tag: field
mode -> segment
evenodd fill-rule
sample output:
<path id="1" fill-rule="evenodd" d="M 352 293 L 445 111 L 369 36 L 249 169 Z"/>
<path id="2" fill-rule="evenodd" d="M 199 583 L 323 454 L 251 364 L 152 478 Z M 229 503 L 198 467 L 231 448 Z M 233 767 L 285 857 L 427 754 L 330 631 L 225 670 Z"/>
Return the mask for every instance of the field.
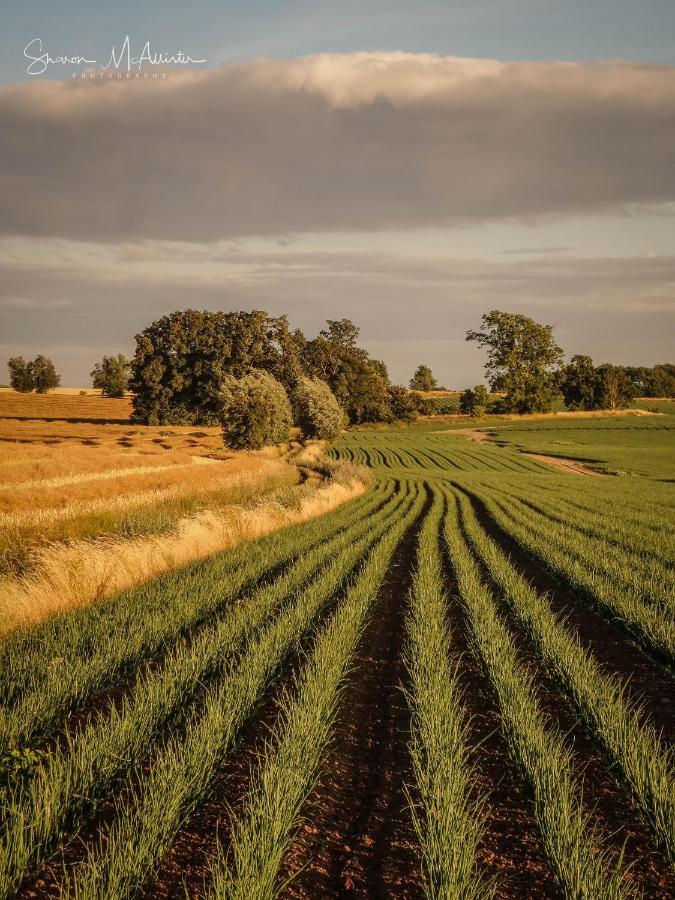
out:
<path id="1" fill-rule="evenodd" d="M 0 791 L 0 896 L 96 898 L 336 898 L 340 897 L 525 898 L 675 897 L 675 795 L 673 773 L 675 631 L 672 418 L 665 416 L 500 422 L 489 426 L 492 440 L 478 442 L 441 424 L 347 432 L 328 450 L 331 458 L 369 467 L 375 478 L 369 490 L 339 508 L 172 571 L 34 626 L 16 629 L 0 643 Z M 527 452 L 581 459 L 597 470 L 627 473 L 589 477 L 559 470 Z M 57 458 L 47 457 L 44 471 L 19 470 L 37 482 L 70 477 Z M 172 453 L 191 453 L 182 442 L 208 438 L 171 432 Z M 166 457 L 156 450 L 146 458 L 161 466 Z"/>
<path id="2" fill-rule="evenodd" d="M 314 511 L 318 481 L 303 462 L 299 446 L 286 446 L 253 453 L 226 451 L 219 428 L 145 427 L 117 423 L 117 416 L 128 414 L 128 402 L 60 393 L 43 397 L 1 391 L 0 396 L 0 633 L 25 620 L 37 621 L 53 611 L 85 603 L 231 545 L 245 537 L 257 536 Z M 328 496 L 340 500 L 338 486 L 324 487 L 318 505 L 323 507 Z"/>

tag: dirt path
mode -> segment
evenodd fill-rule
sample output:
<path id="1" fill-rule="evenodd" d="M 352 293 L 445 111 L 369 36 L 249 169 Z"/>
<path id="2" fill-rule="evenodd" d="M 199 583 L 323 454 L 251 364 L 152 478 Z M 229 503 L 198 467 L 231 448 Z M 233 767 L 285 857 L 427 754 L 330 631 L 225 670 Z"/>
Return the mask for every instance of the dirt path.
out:
<path id="1" fill-rule="evenodd" d="M 405 673 L 402 656 L 405 605 L 414 566 L 419 520 L 400 544 L 379 595 L 378 603 L 353 661 L 353 673 L 343 693 L 333 743 L 319 780 L 306 808 L 306 824 L 289 852 L 282 878 L 298 873 L 280 896 L 287 898 L 332 898 L 352 897 L 422 898 L 419 849 L 408 810 L 404 787 L 414 782 L 407 745 L 410 732 L 409 710 L 400 686 Z"/>
<path id="2" fill-rule="evenodd" d="M 592 469 L 582 463 L 575 460 L 523 451 L 519 451 L 524 455 L 553 466 L 563 471 L 584 476 L 592 476 L 603 477 L 603 473 Z"/>
<path id="3" fill-rule="evenodd" d="M 602 477 L 604 473 L 602 473 L 589 467 L 578 461 L 570 459 L 525 451 L 519 451 L 523 455 L 551 465 L 562 471 L 570 472 L 577 475 Z M 490 432 L 482 431 L 475 429 L 449 429 L 446 433 L 460 434 L 465 436 L 478 443 L 492 442 L 492 436 Z"/>

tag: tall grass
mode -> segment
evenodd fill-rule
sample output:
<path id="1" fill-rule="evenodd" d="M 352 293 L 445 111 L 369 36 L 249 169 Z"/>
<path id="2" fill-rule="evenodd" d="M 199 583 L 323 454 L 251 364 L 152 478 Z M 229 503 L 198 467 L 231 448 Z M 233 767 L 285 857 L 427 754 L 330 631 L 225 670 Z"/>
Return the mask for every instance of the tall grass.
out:
<path id="1" fill-rule="evenodd" d="M 171 533 L 128 540 L 114 538 L 47 547 L 40 551 L 38 561 L 30 574 L 14 582 L 6 581 L 0 601 L 0 629 L 7 631 L 21 624 L 40 622 L 50 615 L 72 609 L 156 577 L 166 571 L 206 557 L 242 542 L 257 538 L 279 528 L 323 514 L 364 492 L 366 487 L 361 481 L 348 485 L 332 483 L 311 490 L 306 489 L 297 509 L 266 502 L 254 508 L 231 507 L 221 511 L 207 510 L 181 520 Z"/>

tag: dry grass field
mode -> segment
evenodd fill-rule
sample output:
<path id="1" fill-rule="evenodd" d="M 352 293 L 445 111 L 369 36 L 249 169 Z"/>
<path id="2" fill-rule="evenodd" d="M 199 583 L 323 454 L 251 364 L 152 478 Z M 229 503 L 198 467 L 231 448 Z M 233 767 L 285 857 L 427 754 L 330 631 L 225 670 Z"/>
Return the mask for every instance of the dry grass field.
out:
<path id="1" fill-rule="evenodd" d="M 295 464 L 295 452 L 284 446 L 254 453 L 231 452 L 225 448 L 218 427 L 144 427 L 128 423 L 129 402 L 62 392 L 41 396 L 1 390 L 0 397 L 0 612 L 9 624 L 25 618 L 39 618 L 56 609 L 83 603 L 295 520 L 301 508 L 303 516 L 317 513 L 324 501 L 308 503 L 320 483 L 307 484 L 306 469 Z"/>

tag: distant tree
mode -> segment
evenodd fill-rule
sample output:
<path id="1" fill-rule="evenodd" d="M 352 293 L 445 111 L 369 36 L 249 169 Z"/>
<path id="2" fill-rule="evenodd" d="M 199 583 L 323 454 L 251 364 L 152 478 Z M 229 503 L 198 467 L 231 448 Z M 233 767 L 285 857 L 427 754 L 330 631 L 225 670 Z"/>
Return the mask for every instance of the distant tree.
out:
<path id="1" fill-rule="evenodd" d="M 391 416 L 388 399 L 389 380 L 384 364 L 369 357 L 367 351 L 357 345 L 359 330 L 349 319 L 328 320 L 326 329 L 322 330 L 316 338 L 306 343 L 302 353 L 302 362 L 307 373 L 326 382 L 344 410 L 351 424 L 366 422 L 387 421 Z"/>
<path id="2" fill-rule="evenodd" d="M 8 366 L 10 374 L 10 386 L 15 390 L 19 392 L 26 393 L 31 392 L 35 387 L 32 370 L 32 366 L 30 362 L 26 362 L 23 357 L 13 357 L 8 362 Z"/>
<path id="3" fill-rule="evenodd" d="M 610 409 L 624 408 L 629 405 L 636 396 L 635 387 L 624 367 L 606 363 L 598 367 L 597 372 L 599 383 L 597 408 Z"/>
<path id="4" fill-rule="evenodd" d="M 489 406 L 489 395 L 487 389 L 484 385 L 478 385 L 473 389 L 468 389 L 463 392 L 460 398 L 460 411 L 465 414 L 475 417 L 481 417 L 485 415 Z"/>
<path id="5" fill-rule="evenodd" d="M 437 389 L 437 382 L 430 367 L 422 364 L 418 366 L 410 383 L 410 389 L 426 392 L 432 391 Z"/>
<path id="6" fill-rule="evenodd" d="M 344 423 L 344 413 L 327 383 L 317 378 L 300 377 L 295 393 L 296 423 L 300 428 L 304 438 L 313 438 L 327 440 L 331 440 L 338 435 Z"/>
<path id="7" fill-rule="evenodd" d="M 300 332 L 291 332 L 285 317 L 272 318 L 262 311 L 217 312 L 186 310 L 172 313 L 154 322 L 136 337 L 137 346 L 132 368 L 130 387 L 133 392 L 133 421 L 149 424 L 216 424 L 220 415 L 220 389 L 226 376 L 241 377 L 254 368 L 268 371 L 290 389 L 302 372 L 300 356 L 304 341 Z"/>
<path id="8" fill-rule="evenodd" d="M 392 420 L 408 421 L 412 421 L 417 418 L 420 414 L 426 414 L 428 410 L 427 402 L 416 393 L 401 386 L 396 385 L 389 387 L 389 404 L 391 411 Z"/>
<path id="9" fill-rule="evenodd" d="M 576 355 L 571 358 L 571 362 L 560 370 L 558 378 L 558 384 L 566 406 L 571 409 L 578 410 L 591 410 L 596 408 L 599 401 L 600 378 L 590 356 Z"/>
<path id="10" fill-rule="evenodd" d="M 52 360 L 42 355 L 39 355 L 29 364 L 36 392 L 40 394 L 46 393 L 51 389 L 58 387 L 60 380 Z"/>
<path id="11" fill-rule="evenodd" d="M 648 383 L 648 391 L 643 396 L 656 397 L 665 397 L 670 398 L 675 397 L 675 365 L 665 363 L 654 366 L 650 371 L 650 375 Z"/>
<path id="12" fill-rule="evenodd" d="M 291 406 L 282 384 L 270 374 L 262 370 L 254 369 L 239 379 L 228 375 L 224 376 L 220 393 L 220 415 L 225 443 L 233 449 L 260 449 L 266 445 L 277 444 L 288 440 L 291 423 Z"/>
<path id="13" fill-rule="evenodd" d="M 104 356 L 100 362 L 96 364 L 91 373 L 93 387 L 101 390 L 103 397 L 123 398 L 128 389 L 130 374 L 130 363 L 121 353 L 116 356 Z"/>
<path id="14" fill-rule="evenodd" d="M 554 342 L 552 326 L 540 324 L 523 315 L 494 310 L 482 316 L 483 331 L 467 331 L 466 341 L 473 341 L 488 349 L 487 375 L 492 391 L 505 391 L 504 408 L 510 411 L 520 413 L 547 411 L 551 409 L 559 395 L 553 370 L 562 360 L 562 349 Z"/>

